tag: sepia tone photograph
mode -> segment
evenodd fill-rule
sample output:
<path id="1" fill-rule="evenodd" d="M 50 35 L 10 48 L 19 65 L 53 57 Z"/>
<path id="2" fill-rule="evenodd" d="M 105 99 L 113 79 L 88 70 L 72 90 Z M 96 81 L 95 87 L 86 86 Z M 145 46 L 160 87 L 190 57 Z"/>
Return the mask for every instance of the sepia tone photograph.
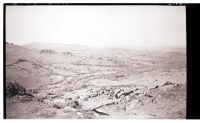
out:
<path id="1" fill-rule="evenodd" d="M 6 117 L 8 119 L 186 119 L 186 90 L 187 86 L 186 77 L 186 9 L 184 5 L 175 6 L 165 5 L 82 5 L 75 4 L 70 5 L 66 4 L 54 5 L 21 5 L 14 4 L 5 6 L 5 39 L 4 43 L 5 49 L 5 78 L 4 82 Z"/>

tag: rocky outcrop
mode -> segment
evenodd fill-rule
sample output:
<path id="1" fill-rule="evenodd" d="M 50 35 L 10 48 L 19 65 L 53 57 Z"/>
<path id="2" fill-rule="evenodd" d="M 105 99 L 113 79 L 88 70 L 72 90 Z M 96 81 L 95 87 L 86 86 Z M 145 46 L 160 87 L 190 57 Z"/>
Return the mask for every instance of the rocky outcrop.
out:
<path id="1" fill-rule="evenodd" d="M 51 54 L 49 55 L 53 54 L 56 54 L 56 52 L 52 50 L 46 49 L 44 49 L 40 51 L 40 54 Z"/>
<path id="2" fill-rule="evenodd" d="M 8 84 L 6 88 L 6 96 L 13 97 L 11 96 L 22 95 L 26 94 L 26 89 L 22 86 L 16 82 L 15 81 L 12 81 L 8 82 Z"/>
<path id="3" fill-rule="evenodd" d="M 6 87 L 6 96 L 9 97 L 15 97 L 15 99 L 20 101 L 21 102 L 32 101 L 34 97 L 32 94 L 28 93 L 26 89 L 21 85 L 14 81 L 10 81 L 10 83 L 9 81 Z"/>

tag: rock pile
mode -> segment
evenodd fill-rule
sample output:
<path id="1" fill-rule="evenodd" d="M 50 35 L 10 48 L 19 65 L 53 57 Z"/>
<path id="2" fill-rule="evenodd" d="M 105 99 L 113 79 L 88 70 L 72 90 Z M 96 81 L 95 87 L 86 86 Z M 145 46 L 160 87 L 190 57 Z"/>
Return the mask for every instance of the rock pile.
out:
<path id="1" fill-rule="evenodd" d="M 80 101 L 74 100 L 71 98 L 66 98 L 65 100 L 67 104 L 67 106 L 69 106 L 76 109 L 80 109 L 82 107 L 80 103 L 78 102 Z"/>

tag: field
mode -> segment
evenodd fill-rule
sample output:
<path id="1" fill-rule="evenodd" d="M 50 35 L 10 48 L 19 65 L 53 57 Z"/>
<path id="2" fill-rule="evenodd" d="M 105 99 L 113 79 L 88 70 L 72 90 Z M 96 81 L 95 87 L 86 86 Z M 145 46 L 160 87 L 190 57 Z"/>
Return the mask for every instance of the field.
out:
<path id="1" fill-rule="evenodd" d="M 152 48 L 112 48 L 108 47 L 96 48 L 78 45 L 67 45 L 65 46 L 57 44 L 50 45 L 50 44 L 31 43 L 26 45 L 17 45 L 10 43 L 6 43 L 6 110 L 7 118 L 57 118 L 74 119 L 131 118 L 166 119 L 186 119 L 186 48 L 174 47 Z"/>

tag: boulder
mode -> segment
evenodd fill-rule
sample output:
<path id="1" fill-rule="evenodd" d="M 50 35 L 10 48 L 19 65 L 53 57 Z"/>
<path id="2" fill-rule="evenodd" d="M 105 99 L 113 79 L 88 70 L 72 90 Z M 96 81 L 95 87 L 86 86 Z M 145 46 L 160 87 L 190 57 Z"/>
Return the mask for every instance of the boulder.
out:
<path id="1" fill-rule="evenodd" d="M 62 105 L 58 104 L 54 104 L 53 107 L 57 109 L 61 109 L 64 108 Z"/>
<path id="2" fill-rule="evenodd" d="M 173 85 L 176 84 L 169 81 L 167 81 L 162 85 L 165 86 L 169 85 Z"/>
<path id="3" fill-rule="evenodd" d="M 82 107 L 78 101 L 77 101 L 72 100 L 68 102 L 67 105 L 68 106 L 72 107 L 73 108 L 77 109 Z"/>

